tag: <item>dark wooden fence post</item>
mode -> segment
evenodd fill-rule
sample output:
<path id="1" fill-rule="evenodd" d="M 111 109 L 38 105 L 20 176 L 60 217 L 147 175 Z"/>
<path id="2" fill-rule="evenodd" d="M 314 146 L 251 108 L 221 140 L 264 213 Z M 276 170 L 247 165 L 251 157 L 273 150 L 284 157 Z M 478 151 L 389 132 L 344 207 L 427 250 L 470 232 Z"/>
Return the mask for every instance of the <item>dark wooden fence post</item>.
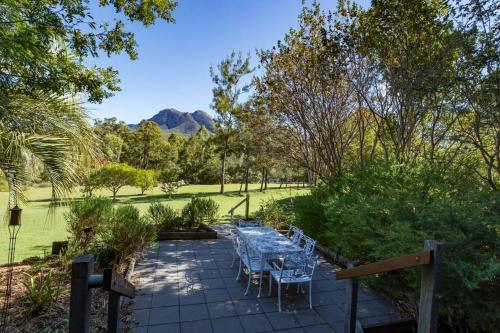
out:
<path id="1" fill-rule="evenodd" d="M 438 315 L 438 306 L 436 296 L 439 287 L 441 276 L 441 264 L 443 253 L 443 243 L 432 240 L 426 240 L 424 243 L 424 250 L 432 250 L 432 259 L 429 264 L 422 266 L 421 287 L 419 311 L 418 324 L 418 333 L 437 333 Z"/>
<path id="2" fill-rule="evenodd" d="M 118 332 L 118 326 L 120 314 L 120 300 L 121 296 L 117 293 L 111 290 L 110 292 L 109 290 L 108 303 L 108 313 L 107 332 L 110 333 L 114 333 Z"/>
<path id="3" fill-rule="evenodd" d="M 356 333 L 356 320 L 357 310 L 358 288 L 358 280 L 355 278 L 351 278 L 346 281 L 346 295 L 345 316 L 344 333 Z M 353 262 L 349 262 L 347 265 L 347 268 L 352 268 L 355 266 Z"/>
<path id="4" fill-rule="evenodd" d="M 89 278 L 93 271 L 94 267 L 93 255 L 86 255 L 75 258 L 72 264 L 71 285 L 70 308 L 69 333 L 88 333 L 90 328 L 91 292 L 89 285 Z"/>

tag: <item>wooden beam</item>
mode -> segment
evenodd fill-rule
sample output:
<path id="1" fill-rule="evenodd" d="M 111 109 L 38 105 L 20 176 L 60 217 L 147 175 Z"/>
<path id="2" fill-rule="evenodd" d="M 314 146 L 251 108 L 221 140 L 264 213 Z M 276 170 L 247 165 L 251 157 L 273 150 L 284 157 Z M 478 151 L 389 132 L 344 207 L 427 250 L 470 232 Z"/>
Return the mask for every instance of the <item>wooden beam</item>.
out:
<path id="1" fill-rule="evenodd" d="M 342 270 L 336 272 L 336 279 L 344 279 L 353 278 L 402 269 L 414 267 L 429 264 L 432 259 L 432 250 L 425 250 L 420 252 L 409 255 L 399 257 L 386 260 Z"/>
<path id="2" fill-rule="evenodd" d="M 246 202 L 247 198 L 245 198 L 229 210 L 228 213 L 230 213 L 240 206 L 241 205 Z"/>
<path id="3" fill-rule="evenodd" d="M 69 324 L 69 333 L 88 333 L 90 329 L 91 295 L 91 291 L 89 287 L 89 278 L 93 270 L 94 259 L 92 255 L 86 255 L 75 258 L 72 264 L 71 277 L 70 311 Z"/>
<path id="4" fill-rule="evenodd" d="M 135 298 L 135 286 L 129 282 L 121 275 L 112 269 L 105 269 L 103 273 L 103 289 L 106 290 L 112 291 L 122 296 L 125 296 L 129 298 Z"/>
<path id="5" fill-rule="evenodd" d="M 418 333 L 436 333 L 439 314 L 438 311 L 438 303 L 436 297 L 439 288 L 441 277 L 441 266 L 444 244 L 433 240 L 426 240 L 423 247 L 433 253 L 432 263 L 423 267 L 422 268 L 419 312 L 418 323 Z"/>

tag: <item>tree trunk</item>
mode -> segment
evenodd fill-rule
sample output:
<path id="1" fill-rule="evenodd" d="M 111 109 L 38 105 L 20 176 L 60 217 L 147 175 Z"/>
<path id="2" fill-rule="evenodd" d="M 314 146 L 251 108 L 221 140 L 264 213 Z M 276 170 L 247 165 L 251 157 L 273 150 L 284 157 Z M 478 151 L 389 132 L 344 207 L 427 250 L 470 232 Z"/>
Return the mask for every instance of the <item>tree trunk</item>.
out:
<path id="1" fill-rule="evenodd" d="M 245 193 L 248 193 L 248 189 L 249 175 L 249 168 L 246 169 L 245 178 Z"/>
<path id="2" fill-rule="evenodd" d="M 227 144 L 226 142 L 223 153 L 221 163 L 222 161 L 221 171 L 221 175 L 220 182 L 221 180 L 220 187 L 220 194 L 224 194 L 225 175 L 226 164 L 227 152 Z"/>
<path id="3" fill-rule="evenodd" d="M 269 171 L 265 170 L 265 175 L 264 179 L 265 177 L 264 190 L 267 190 L 268 184 L 268 172 Z"/>
<path id="4" fill-rule="evenodd" d="M 242 190 L 244 181 L 244 177 L 243 173 L 241 179 L 240 184 L 240 186 L 239 190 L 238 195 L 241 195 Z"/>
<path id="5" fill-rule="evenodd" d="M 263 169 L 261 175 L 262 175 L 261 179 L 260 192 L 262 192 L 264 187 L 265 177 L 265 169 Z"/>

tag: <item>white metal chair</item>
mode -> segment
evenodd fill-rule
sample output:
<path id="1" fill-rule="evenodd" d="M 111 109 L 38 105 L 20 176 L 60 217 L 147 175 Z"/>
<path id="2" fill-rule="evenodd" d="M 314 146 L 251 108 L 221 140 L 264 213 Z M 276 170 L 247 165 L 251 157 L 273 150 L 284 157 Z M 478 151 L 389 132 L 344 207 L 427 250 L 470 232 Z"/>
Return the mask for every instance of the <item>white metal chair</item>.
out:
<path id="1" fill-rule="evenodd" d="M 238 221 L 238 226 L 241 227 L 261 227 L 262 225 L 262 221 L 254 220 L 249 221 L 240 219 Z"/>
<path id="2" fill-rule="evenodd" d="M 274 268 L 270 271 L 269 288 L 269 295 L 271 295 L 272 289 L 272 281 L 275 280 L 278 284 L 278 300 L 279 312 L 282 312 L 281 297 L 281 286 L 283 283 L 288 284 L 298 284 L 298 287 L 301 287 L 303 283 L 308 283 L 309 302 L 309 306 L 312 310 L 312 284 L 314 271 L 318 257 L 316 255 L 315 257 L 304 258 L 304 264 L 300 267 L 292 269 L 287 269 L 287 264 L 288 258 L 281 259 L 281 266 L 278 266 L 274 261 L 273 264 Z"/>
<path id="3" fill-rule="evenodd" d="M 287 233 L 287 237 L 292 241 L 292 243 L 299 245 L 303 235 L 303 231 L 297 227 L 292 225 L 290 225 Z"/>
<path id="4" fill-rule="evenodd" d="M 231 240 L 233 245 L 233 249 L 234 251 L 232 254 L 232 263 L 230 267 L 232 268 L 237 259 L 241 256 L 240 250 L 238 244 L 238 237 L 239 237 L 237 233 L 233 228 L 231 231 Z"/>
<path id="5" fill-rule="evenodd" d="M 246 295 L 248 294 L 250 287 L 253 273 L 267 272 L 272 270 L 272 268 L 266 261 L 262 261 L 260 257 L 254 254 L 245 242 L 238 236 L 237 240 L 240 256 L 240 262 L 238 274 L 236 280 L 239 280 L 242 271 L 246 268 L 248 272 L 248 282 L 245 294 Z M 259 284 L 259 288 L 261 287 Z"/>
<path id="6" fill-rule="evenodd" d="M 310 237 L 304 234 L 303 233 L 302 238 L 304 241 L 304 246 L 303 248 L 304 254 L 306 257 L 310 257 L 312 256 L 315 249 L 316 241 Z"/>

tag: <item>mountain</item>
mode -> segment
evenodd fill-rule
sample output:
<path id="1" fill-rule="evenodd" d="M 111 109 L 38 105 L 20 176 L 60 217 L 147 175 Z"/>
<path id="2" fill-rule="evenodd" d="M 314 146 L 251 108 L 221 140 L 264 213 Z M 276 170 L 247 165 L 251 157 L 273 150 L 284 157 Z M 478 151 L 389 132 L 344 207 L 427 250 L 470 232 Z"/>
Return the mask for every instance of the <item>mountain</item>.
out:
<path id="1" fill-rule="evenodd" d="M 209 131 L 213 132 L 215 124 L 213 118 L 207 113 L 201 110 L 197 110 L 191 113 L 179 111 L 173 108 L 168 108 L 158 112 L 158 113 L 149 119 L 157 123 L 165 134 L 167 136 L 173 133 L 182 134 L 180 135 L 189 136 L 194 135 L 201 127 L 203 124 Z M 134 129 L 139 126 L 132 124 L 128 126 Z"/>

